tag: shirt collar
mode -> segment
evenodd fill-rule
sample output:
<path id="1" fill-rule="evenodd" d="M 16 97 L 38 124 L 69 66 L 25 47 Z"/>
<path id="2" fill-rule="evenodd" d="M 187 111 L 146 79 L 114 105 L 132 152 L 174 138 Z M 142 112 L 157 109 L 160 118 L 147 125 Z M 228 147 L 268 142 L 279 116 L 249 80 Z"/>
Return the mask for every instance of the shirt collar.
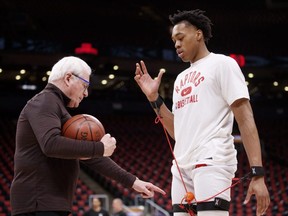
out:
<path id="1" fill-rule="evenodd" d="M 55 85 L 51 83 L 47 83 L 46 88 L 45 86 L 45 90 L 49 91 L 54 92 L 58 95 L 65 105 L 68 105 L 69 101 L 70 103 L 70 98 L 69 98 Z"/>

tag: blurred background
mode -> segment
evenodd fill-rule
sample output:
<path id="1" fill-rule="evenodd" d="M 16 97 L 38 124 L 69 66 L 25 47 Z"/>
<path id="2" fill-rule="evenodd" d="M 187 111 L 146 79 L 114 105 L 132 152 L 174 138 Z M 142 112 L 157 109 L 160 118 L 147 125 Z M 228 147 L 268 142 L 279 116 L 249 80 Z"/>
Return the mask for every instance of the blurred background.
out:
<path id="1" fill-rule="evenodd" d="M 155 115 L 144 95 L 139 89 L 134 80 L 135 63 L 144 60 L 151 74 L 155 77 L 162 68 L 166 69 L 160 90 L 167 104 L 171 103 L 173 82 L 177 74 L 189 65 L 182 63 L 176 54 L 170 35 L 170 24 L 168 16 L 178 10 L 203 9 L 214 24 L 212 31 L 213 37 L 209 42 L 208 48 L 213 52 L 229 55 L 236 59 L 243 71 L 251 96 L 251 101 L 262 144 L 265 165 L 267 172 L 267 181 L 271 195 L 272 203 L 267 215 L 288 215 L 287 195 L 288 191 L 287 157 L 288 77 L 288 0 L 244 0 L 240 1 L 218 0 L 177 0 L 155 1 L 149 0 L 127 1 L 57 0 L 43 1 L 0 0 L 0 156 L 0 214 L 9 215 L 11 210 L 9 202 L 9 187 L 13 174 L 13 153 L 15 145 L 14 139 L 16 123 L 19 113 L 29 98 L 44 88 L 53 64 L 61 58 L 68 55 L 75 55 L 85 60 L 93 69 L 89 91 L 89 97 L 84 100 L 77 111 L 71 110 L 71 113 L 86 113 L 97 116 L 103 123 L 106 128 L 118 138 L 119 147 L 113 157 L 119 164 L 143 178 L 155 182 L 170 192 L 170 167 L 172 156 L 162 127 L 154 123 Z M 97 183 L 112 197 L 119 196 L 124 199 L 127 205 L 134 205 L 137 195 L 105 177 L 98 176 L 83 167 L 83 175 L 79 180 L 78 192 L 75 196 L 74 215 L 82 215 L 83 211 L 89 206 L 88 195 L 100 193 L 87 182 Z M 233 188 L 234 201 L 231 207 L 231 215 L 255 215 L 255 205 L 242 206 L 247 186 L 245 182 Z M 239 177 L 250 170 L 240 140 L 234 143 L 239 152 Z M 171 201 L 168 193 L 167 197 L 155 197 L 154 203 L 171 213 Z M 235 126 L 235 137 L 239 134 Z"/>

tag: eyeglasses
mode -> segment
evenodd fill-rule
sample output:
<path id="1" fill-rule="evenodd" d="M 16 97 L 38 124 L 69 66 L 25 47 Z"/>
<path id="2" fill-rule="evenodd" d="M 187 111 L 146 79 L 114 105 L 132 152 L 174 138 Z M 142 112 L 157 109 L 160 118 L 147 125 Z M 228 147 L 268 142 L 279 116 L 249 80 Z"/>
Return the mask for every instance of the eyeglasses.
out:
<path id="1" fill-rule="evenodd" d="M 84 92 L 87 88 L 88 90 L 88 88 L 90 84 L 91 83 L 87 80 L 73 73 L 71 74 L 76 77 L 82 81 L 86 83 L 87 84 L 83 84 L 84 88 Z"/>

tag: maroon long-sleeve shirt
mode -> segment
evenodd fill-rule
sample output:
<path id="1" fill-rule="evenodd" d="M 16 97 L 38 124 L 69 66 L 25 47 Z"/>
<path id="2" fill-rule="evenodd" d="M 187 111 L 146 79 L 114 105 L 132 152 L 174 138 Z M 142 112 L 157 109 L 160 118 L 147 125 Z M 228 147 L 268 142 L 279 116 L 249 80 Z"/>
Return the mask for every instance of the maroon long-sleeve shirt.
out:
<path id="1" fill-rule="evenodd" d="M 21 112 L 18 120 L 16 134 L 16 146 L 14 160 L 14 178 L 12 183 L 10 196 L 11 200 L 12 215 L 23 213 L 39 211 L 64 211 L 71 212 L 73 197 L 75 190 L 80 167 L 78 158 L 94 158 L 87 160 L 82 160 L 90 169 L 101 174 L 116 180 L 128 188 L 132 187 L 136 177 L 119 166 L 112 160 L 108 157 L 103 157 L 104 147 L 103 142 L 98 142 L 78 140 L 71 139 L 61 136 L 61 127 L 71 116 L 66 109 L 66 105 L 69 100 L 56 86 L 48 83 L 46 87 L 38 94 L 28 101 L 26 105 Z"/>

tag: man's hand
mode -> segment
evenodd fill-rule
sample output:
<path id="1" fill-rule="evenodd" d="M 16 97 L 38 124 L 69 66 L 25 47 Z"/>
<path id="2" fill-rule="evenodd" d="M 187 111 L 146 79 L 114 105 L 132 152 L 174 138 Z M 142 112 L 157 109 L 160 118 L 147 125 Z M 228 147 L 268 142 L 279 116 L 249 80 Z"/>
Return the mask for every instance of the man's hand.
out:
<path id="1" fill-rule="evenodd" d="M 104 145 L 104 152 L 103 156 L 111 156 L 116 148 L 116 139 L 109 134 L 105 134 L 102 138 L 101 141 Z"/>
<path id="2" fill-rule="evenodd" d="M 158 187 L 149 182 L 146 182 L 139 179 L 136 179 L 132 187 L 134 190 L 140 193 L 141 193 L 143 198 L 151 198 L 153 197 L 155 192 L 156 192 L 160 193 L 164 195 L 167 193 Z"/>

